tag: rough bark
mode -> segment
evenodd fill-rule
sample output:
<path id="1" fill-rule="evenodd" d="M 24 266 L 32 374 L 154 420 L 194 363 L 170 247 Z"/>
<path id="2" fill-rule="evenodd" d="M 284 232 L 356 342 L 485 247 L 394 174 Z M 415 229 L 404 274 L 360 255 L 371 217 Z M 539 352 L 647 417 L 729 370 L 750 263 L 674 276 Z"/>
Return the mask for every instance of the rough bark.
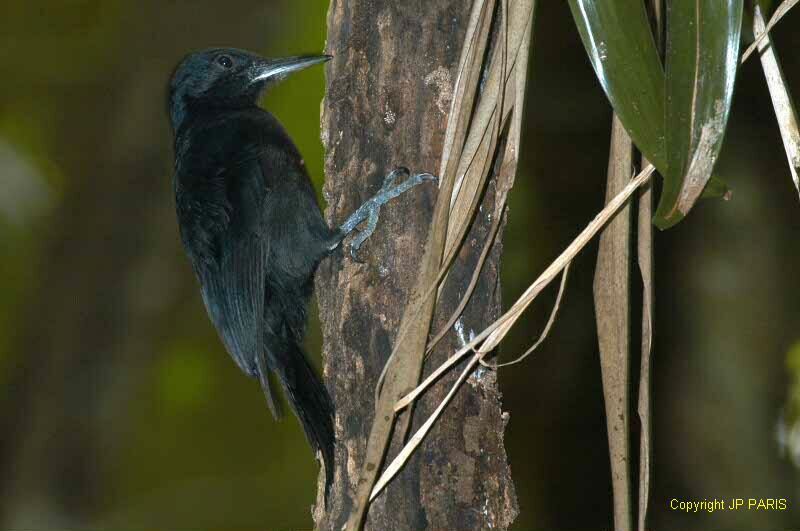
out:
<path id="1" fill-rule="evenodd" d="M 400 164 L 417 171 L 434 171 L 438 167 L 455 74 L 470 7 L 469 0 L 416 0 L 402 3 L 361 0 L 333 0 L 328 16 L 328 52 L 332 55 L 322 121 L 322 137 L 327 151 L 325 196 L 329 206 L 326 215 L 330 224 L 338 223 L 379 187 L 385 174 Z M 319 500 L 314 517 L 320 530 L 339 530 L 349 515 L 373 415 L 375 384 L 389 354 L 420 259 L 436 193 L 434 186 L 422 186 L 394 201 L 383 210 L 377 231 L 360 251 L 361 265 L 340 254 L 323 263 L 317 276 L 317 291 L 323 329 L 325 378 L 337 408 L 335 426 L 337 440 L 335 480 L 327 508 Z M 508 415 L 503 413 L 495 373 L 479 370 L 469 380 L 412 460 L 370 508 L 366 529 L 506 529 L 517 514 L 517 504 L 502 439 Z M 435 349 L 427 368 L 437 365 L 468 336 L 500 314 L 499 263 L 501 244 L 497 241 L 472 299 L 455 330 Z M 491 223 L 494 194 L 493 180 L 486 190 L 482 208 L 444 290 L 433 325 L 434 332 L 447 321 L 471 275 Z M 430 413 L 455 378 L 455 371 L 426 394 L 416 409 L 415 424 Z M 397 451 L 399 443 L 395 438 L 389 458 Z"/>

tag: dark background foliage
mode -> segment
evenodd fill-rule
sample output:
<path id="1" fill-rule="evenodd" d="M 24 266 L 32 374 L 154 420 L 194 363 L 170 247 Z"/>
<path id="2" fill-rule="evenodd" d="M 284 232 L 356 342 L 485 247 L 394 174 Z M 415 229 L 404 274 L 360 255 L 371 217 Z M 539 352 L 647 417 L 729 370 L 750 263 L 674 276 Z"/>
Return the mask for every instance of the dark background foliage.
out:
<path id="1" fill-rule="evenodd" d="M 205 316 L 192 273 L 180 247 L 173 212 L 170 133 L 165 110 L 166 81 L 181 55 L 196 48 L 227 44 L 277 56 L 323 49 L 327 2 L 279 0 L 131 2 L 122 0 L 8 1 L 0 9 L 0 277 L 0 423 L 0 527 L 12 529 L 308 529 L 317 471 L 296 420 L 273 422 L 256 383 L 245 379 L 227 356 Z M 652 529 L 776 529 L 800 525 L 800 492 L 795 469 L 778 444 L 778 423 L 792 392 L 786 357 L 800 356 L 799 210 L 762 73 L 755 57 L 741 69 L 731 122 L 717 173 L 735 190 L 731 201 L 704 201 L 675 229 L 656 235 L 655 456 Z M 604 529 L 610 522 L 610 482 L 591 293 L 595 245 L 577 259 L 559 319 L 548 342 L 524 364 L 501 372 L 500 378 L 511 420 L 506 438 L 522 511 L 515 528 L 522 530 Z M 511 201 L 503 266 L 505 300 L 512 301 L 602 206 L 611 112 L 586 58 L 564 1 L 542 0 L 539 8 L 526 112 L 523 163 Z M 264 98 L 297 140 L 319 189 L 323 178 L 318 124 L 323 72 L 319 69 L 298 74 Z M 668 509 L 670 499 L 787 497 L 790 509 L 783 512 L 723 512 L 683 515 Z M 774 34 L 791 87 L 800 87 L 799 11 L 780 23 Z M 534 340 L 547 318 L 549 293 L 522 323 L 502 351 L 509 357 Z M 318 327 L 312 322 L 308 350 L 319 352 Z"/>

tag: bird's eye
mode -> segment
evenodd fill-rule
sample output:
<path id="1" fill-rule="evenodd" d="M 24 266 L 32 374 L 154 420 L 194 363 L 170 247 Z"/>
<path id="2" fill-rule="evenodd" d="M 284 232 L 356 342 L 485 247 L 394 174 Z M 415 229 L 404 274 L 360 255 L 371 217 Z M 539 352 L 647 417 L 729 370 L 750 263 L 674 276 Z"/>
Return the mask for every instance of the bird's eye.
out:
<path id="1" fill-rule="evenodd" d="M 217 63 L 223 67 L 227 69 L 232 67 L 233 63 L 230 57 L 226 56 L 227 55 L 223 55 L 217 58 Z"/>

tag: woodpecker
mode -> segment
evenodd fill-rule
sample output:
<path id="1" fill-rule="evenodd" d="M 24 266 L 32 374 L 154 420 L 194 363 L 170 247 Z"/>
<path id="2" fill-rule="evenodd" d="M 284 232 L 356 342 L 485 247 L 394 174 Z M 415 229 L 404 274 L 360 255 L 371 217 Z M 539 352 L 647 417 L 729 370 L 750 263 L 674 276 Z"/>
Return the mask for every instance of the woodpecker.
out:
<path id="1" fill-rule="evenodd" d="M 352 214 L 339 228 L 331 229 L 326 225 L 301 155 L 285 129 L 272 114 L 258 106 L 258 99 L 265 90 L 291 73 L 332 59 L 326 55 L 267 59 L 240 49 L 216 48 L 189 54 L 178 64 L 169 86 L 169 113 L 174 135 L 174 192 L 181 240 L 198 279 L 205 308 L 227 351 L 245 374 L 259 381 L 273 416 L 278 420 L 283 414 L 274 393 L 273 374 L 304 429 L 307 439 L 325 468 L 326 498 L 333 478 L 334 456 L 333 403 L 322 381 L 318 378 L 302 349 L 308 303 L 317 266 L 359 225 L 366 221 L 366 227 L 353 240 L 349 250 L 355 260 L 358 248 L 375 229 L 381 206 L 414 186 L 437 178 L 429 174 L 412 175 L 403 167 L 388 174 L 380 191 Z"/>

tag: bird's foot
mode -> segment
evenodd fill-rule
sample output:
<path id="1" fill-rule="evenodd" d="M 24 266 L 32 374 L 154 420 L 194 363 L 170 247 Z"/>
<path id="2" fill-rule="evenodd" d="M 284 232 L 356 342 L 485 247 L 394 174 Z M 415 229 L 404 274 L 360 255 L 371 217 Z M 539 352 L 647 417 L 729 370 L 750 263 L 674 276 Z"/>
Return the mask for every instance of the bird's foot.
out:
<path id="1" fill-rule="evenodd" d="M 421 183 L 427 181 L 439 182 L 437 178 L 431 174 L 425 173 L 410 176 L 410 171 L 404 167 L 399 167 L 387 175 L 379 192 L 364 204 L 368 213 L 367 224 L 363 230 L 359 230 L 359 234 L 352 239 L 350 246 L 350 256 L 356 262 L 362 262 L 357 258 L 357 253 L 361 246 L 373 233 L 377 225 L 381 207 L 388 202 Z M 397 178 L 402 175 L 407 178 L 397 186 L 396 184 Z"/>
<path id="2" fill-rule="evenodd" d="M 353 261 L 360 262 L 357 253 L 362 244 L 371 236 L 377 225 L 381 206 L 417 185 L 427 181 L 439 182 L 436 176 L 428 173 L 423 173 L 412 176 L 407 168 L 401 167 L 394 170 L 387 175 L 381 188 L 376 195 L 367 201 L 353 213 L 341 227 L 338 232 L 342 239 L 364 221 L 368 221 L 366 227 L 356 235 L 350 245 L 350 254 Z M 407 177 L 399 184 L 395 183 L 400 175 Z M 332 248 L 338 245 L 340 239 Z"/>

